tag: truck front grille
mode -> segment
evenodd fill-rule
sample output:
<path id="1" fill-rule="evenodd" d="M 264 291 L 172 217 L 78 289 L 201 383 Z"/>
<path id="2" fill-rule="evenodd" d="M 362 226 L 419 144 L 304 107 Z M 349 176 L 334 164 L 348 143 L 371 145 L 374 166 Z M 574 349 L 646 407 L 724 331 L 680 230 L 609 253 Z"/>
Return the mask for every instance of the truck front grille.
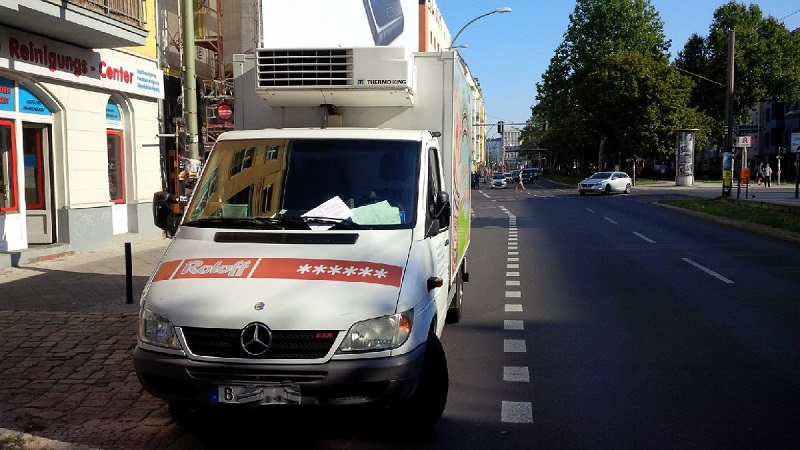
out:
<path id="1" fill-rule="evenodd" d="M 250 355 L 243 350 L 240 340 L 241 330 L 231 329 L 183 327 L 182 331 L 189 350 L 193 355 L 226 358 L 257 359 L 319 359 L 328 354 L 339 332 L 322 330 L 318 331 L 282 331 L 272 330 L 272 340 L 270 348 L 263 354 L 256 356 Z"/>

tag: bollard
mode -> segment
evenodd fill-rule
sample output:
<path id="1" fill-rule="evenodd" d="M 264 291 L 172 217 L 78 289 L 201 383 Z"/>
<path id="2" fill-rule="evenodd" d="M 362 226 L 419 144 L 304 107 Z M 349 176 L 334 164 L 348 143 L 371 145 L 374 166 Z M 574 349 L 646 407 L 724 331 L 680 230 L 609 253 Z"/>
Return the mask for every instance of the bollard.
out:
<path id="1" fill-rule="evenodd" d="M 126 304 L 133 304 L 132 279 L 132 266 L 131 243 L 126 241 L 125 246 L 125 253 L 126 275 Z"/>

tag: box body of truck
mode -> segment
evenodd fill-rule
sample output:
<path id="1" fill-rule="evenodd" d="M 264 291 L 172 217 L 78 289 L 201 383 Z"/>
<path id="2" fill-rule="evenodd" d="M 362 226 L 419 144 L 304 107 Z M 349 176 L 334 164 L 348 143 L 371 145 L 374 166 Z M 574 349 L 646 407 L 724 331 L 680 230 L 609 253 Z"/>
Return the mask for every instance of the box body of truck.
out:
<path id="1" fill-rule="evenodd" d="M 174 237 L 142 293 L 138 343 L 133 362 L 145 390 L 169 402 L 173 415 L 210 407 L 378 404 L 403 412 L 406 418 L 431 423 L 440 418 L 446 403 L 448 383 L 446 360 L 440 340 L 445 324 L 460 321 L 471 216 L 470 183 L 474 100 L 467 74 L 454 52 L 409 54 L 405 48 L 373 50 L 344 49 L 345 65 L 335 58 L 343 49 L 291 50 L 259 50 L 253 68 L 241 71 L 237 80 L 254 79 L 252 91 L 237 85 L 236 115 L 244 114 L 259 127 L 223 133 L 212 148 L 186 210 L 179 218 L 172 210 L 166 193 L 156 193 L 153 211 L 157 225 L 174 230 Z M 374 65 L 408 74 L 388 78 L 354 69 Z M 296 67 L 314 67 L 315 75 L 291 76 Z M 262 103 L 244 106 L 255 97 L 262 97 Z M 345 85 L 336 76 L 347 71 Z M 317 64 L 306 63 L 313 53 Z"/>

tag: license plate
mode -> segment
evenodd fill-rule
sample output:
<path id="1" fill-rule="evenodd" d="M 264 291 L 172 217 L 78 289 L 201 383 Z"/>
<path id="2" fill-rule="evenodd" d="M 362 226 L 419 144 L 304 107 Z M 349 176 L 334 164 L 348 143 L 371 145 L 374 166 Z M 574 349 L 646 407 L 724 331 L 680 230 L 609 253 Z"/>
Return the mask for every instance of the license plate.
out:
<path id="1" fill-rule="evenodd" d="M 262 385 L 249 384 L 245 385 L 215 385 L 211 387 L 210 398 L 210 403 L 249 404 L 254 403 L 264 405 L 287 404 L 299 404 L 300 400 L 300 390 L 298 385 Z"/>

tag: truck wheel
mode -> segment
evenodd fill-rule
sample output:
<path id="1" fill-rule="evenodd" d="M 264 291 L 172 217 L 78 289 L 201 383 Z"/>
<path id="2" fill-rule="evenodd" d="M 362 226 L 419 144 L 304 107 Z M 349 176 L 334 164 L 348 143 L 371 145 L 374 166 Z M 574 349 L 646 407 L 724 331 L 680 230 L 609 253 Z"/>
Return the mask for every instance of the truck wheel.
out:
<path id="1" fill-rule="evenodd" d="M 448 309 L 446 316 L 445 323 L 450 324 L 458 323 L 461 319 L 462 315 L 463 293 L 463 280 L 461 270 L 459 270 L 456 280 L 455 287 L 455 294 L 451 304 Z"/>
<path id="2" fill-rule="evenodd" d="M 439 339 L 432 330 L 427 339 L 423 366 L 416 389 L 412 397 L 405 401 L 398 410 L 402 419 L 420 426 L 430 426 L 440 419 L 446 406 L 449 384 L 448 371 L 445 352 Z"/>
<path id="3" fill-rule="evenodd" d="M 198 408 L 193 407 L 187 404 L 170 402 L 168 406 L 169 413 L 170 415 L 176 423 L 186 426 L 192 426 L 196 425 L 202 417 L 202 411 Z"/>
<path id="4" fill-rule="evenodd" d="M 449 387 L 449 377 L 446 356 L 440 340 L 433 331 L 430 331 L 426 344 L 426 351 L 421 376 L 411 402 L 419 416 L 420 424 L 431 425 L 440 419 L 446 406 Z"/>

